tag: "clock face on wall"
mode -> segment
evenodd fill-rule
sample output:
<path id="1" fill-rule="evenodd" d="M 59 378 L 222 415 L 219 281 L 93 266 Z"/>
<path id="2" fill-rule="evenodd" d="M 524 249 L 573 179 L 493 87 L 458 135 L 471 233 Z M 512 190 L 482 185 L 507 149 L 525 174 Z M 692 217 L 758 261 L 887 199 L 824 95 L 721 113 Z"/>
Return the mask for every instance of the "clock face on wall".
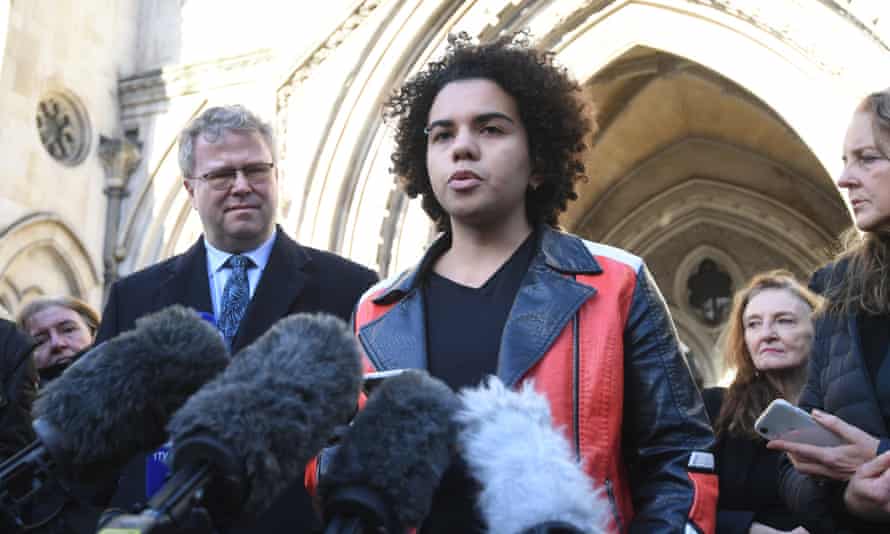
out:
<path id="1" fill-rule="evenodd" d="M 89 140 L 89 126 L 86 113 L 74 98 L 61 92 L 52 92 L 45 94 L 38 104 L 36 112 L 36 124 L 42 144 L 49 154 L 58 161 L 67 165 L 76 165 L 83 160 L 88 150 Z"/>

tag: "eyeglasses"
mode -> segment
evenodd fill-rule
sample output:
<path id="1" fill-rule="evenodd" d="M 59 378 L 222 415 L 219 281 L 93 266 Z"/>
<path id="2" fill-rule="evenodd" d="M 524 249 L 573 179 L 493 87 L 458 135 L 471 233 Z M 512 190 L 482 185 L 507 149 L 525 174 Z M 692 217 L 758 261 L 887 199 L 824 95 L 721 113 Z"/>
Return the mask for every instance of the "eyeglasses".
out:
<path id="1" fill-rule="evenodd" d="M 242 173 L 246 181 L 252 185 L 262 185 L 269 181 L 273 173 L 275 163 L 254 163 L 240 167 L 219 169 L 191 178 L 201 180 L 208 184 L 212 189 L 222 191 L 230 189 L 234 184 L 239 171 Z"/>

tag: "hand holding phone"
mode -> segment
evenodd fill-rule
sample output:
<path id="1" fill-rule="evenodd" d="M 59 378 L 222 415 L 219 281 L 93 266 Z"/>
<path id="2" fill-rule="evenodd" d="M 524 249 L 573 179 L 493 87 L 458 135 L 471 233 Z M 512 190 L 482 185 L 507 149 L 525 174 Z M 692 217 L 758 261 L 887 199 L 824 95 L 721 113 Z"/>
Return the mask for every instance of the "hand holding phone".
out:
<path id="1" fill-rule="evenodd" d="M 755 422 L 755 431 L 769 441 L 780 439 L 785 441 L 808 444 L 823 447 L 832 447 L 847 444 L 847 441 L 814 420 L 810 414 L 782 399 L 772 401 Z"/>

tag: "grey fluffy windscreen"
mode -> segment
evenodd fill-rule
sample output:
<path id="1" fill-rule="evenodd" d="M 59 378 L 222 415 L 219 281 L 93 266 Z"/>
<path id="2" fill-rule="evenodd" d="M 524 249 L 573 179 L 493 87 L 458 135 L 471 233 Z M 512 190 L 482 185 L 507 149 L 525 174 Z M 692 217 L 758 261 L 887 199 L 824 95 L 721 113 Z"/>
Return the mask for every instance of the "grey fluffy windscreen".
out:
<path id="1" fill-rule="evenodd" d="M 594 490 L 593 483 L 574 456 L 565 434 L 553 426 L 548 400 L 535 391 L 531 382 L 525 382 L 518 392 L 510 390 L 495 377 L 490 377 L 487 383 L 479 388 L 462 390 L 463 407 L 456 417 L 461 425 L 459 440 L 460 452 L 481 487 L 477 504 L 490 534 L 516 534 L 546 523 L 556 522 L 571 526 L 578 532 L 589 534 L 604 534 L 610 519 L 610 507 L 600 491 Z"/>
<path id="2" fill-rule="evenodd" d="M 364 408 L 356 417 L 330 462 L 329 470 L 320 482 L 319 493 L 323 501 L 340 486 L 359 485 L 373 489 L 383 495 L 403 524 L 418 525 L 429 512 L 435 490 L 450 462 L 455 446 L 456 427 L 452 417 L 460 405 L 456 396 L 447 385 L 423 372 L 411 371 L 388 379 L 375 389 Z"/>
<path id="3" fill-rule="evenodd" d="M 61 431 L 66 455 L 75 467 L 87 468 L 94 464 L 121 464 L 137 453 L 155 448 L 166 440 L 165 426 L 172 415 L 191 395 L 225 368 L 229 361 L 228 350 L 217 330 L 191 310 L 180 306 L 172 306 L 140 319 L 135 328 L 98 346 L 87 353 L 42 391 L 33 408 L 33 416 L 44 419 Z"/>
<path id="4" fill-rule="evenodd" d="M 168 426 L 174 445 L 174 465 L 177 443 L 193 436 L 210 435 L 228 448 L 244 465 L 250 489 L 242 512 L 248 515 L 258 515 L 291 483 L 302 476 L 306 464 L 326 443 L 337 425 L 346 423 L 355 411 L 361 380 L 361 363 L 356 341 L 344 322 L 330 315 L 299 314 L 283 318 L 258 340 L 238 353 L 224 373 L 193 396 L 173 418 Z"/>

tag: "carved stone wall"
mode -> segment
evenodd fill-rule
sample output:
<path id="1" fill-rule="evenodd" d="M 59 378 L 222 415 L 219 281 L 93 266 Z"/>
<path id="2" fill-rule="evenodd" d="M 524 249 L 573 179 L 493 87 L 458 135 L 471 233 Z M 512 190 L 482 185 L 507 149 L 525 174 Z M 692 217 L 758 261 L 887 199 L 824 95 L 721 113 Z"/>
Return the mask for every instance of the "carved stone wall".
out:
<path id="1" fill-rule="evenodd" d="M 0 107 L 3 111 L 3 127 L 0 133 L 0 158 L 3 162 L 3 176 L 0 180 L 0 200 L 13 208 L 0 210 L 0 252 L 10 261 L 0 264 L 0 284 L 7 289 L 6 305 L 18 306 L 16 299 L 39 293 L 73 292 L 96 305 L 101 304 L 102 288 L 96 275 L 101 261 L 105 206 L 103 169 L 95 155 L 98 136 L 119 134 L 119 108 L 115 95 L 119 75 L 128 71 L 135 3 L 110 0 L 83 2 L 46 0 L 10 1 L 0 1 L 0 48 L 4 52 L 0 68 Z M 50 245 L 41 226 L 13 226 L 35 218 L 57 221 L 64 242 L 79 243 L 75 246 Z M 73 102 L 73 108 L 57 110 L 55 95 Z M 41 135 L 54 152 L 49 152 L 41 142 Z M 18 298 L 7 297 L 18 292 Z M 8 255 L 18 254 L 13 261 Z"/>
<path id="2" fill-rule="evenodd" d="M 0 306 L 0 310 L 11 316 L 28 300 L 35 297 L 65 294 L 88 300 L 99 281 L 99 275 L 87 250 L 78 237 L 78 233 L 66 223 L 50 213 L 33 212 L 8 225 L 0 234 Z"/>

